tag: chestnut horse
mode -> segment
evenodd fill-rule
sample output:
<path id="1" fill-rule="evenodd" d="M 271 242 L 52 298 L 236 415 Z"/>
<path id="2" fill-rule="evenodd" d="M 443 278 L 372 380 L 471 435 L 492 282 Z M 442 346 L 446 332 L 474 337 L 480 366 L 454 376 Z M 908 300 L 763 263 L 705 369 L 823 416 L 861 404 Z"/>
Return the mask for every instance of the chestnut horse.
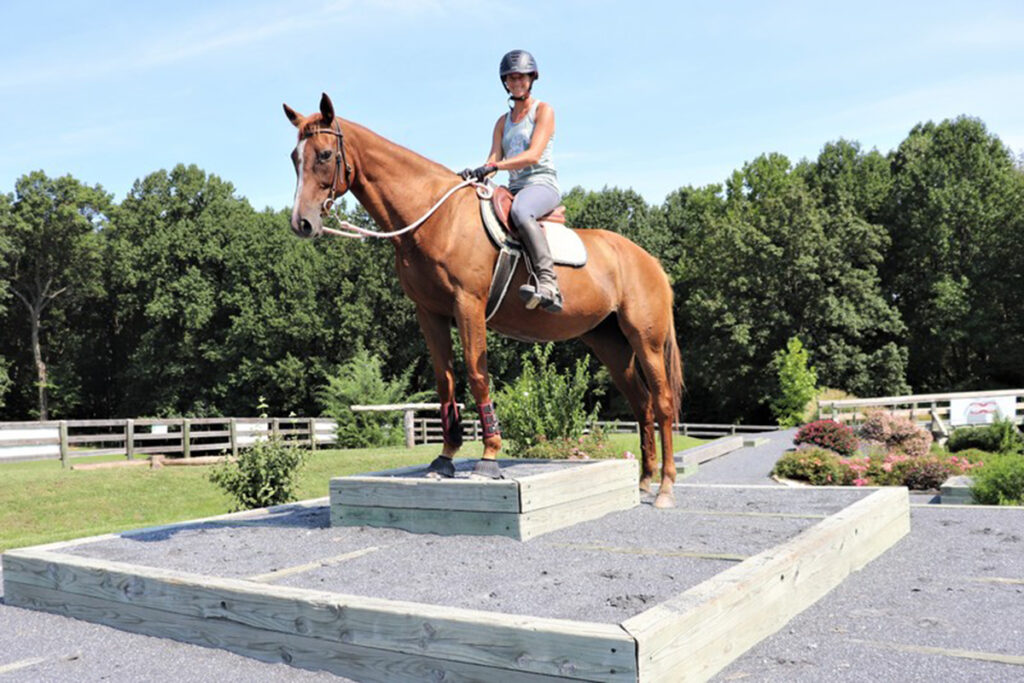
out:
<path id="1" fill-rule="evenodd" d="M 390 238 L 395 249 L 397 274 L 404 292 L 415 302 L 417 318 L 432 358 L 445 433 L 443 456 L 452 458 L 461 443 L 450 331 L 454 322 L 462 342 L 470 386 L 484 422 L 484 459 L 495 459 L 502 443 L 489 393 L 485 333 L 488 324 L 497 332 L 524 341 L 556 341 L 580 338 L 609 370 L 618 389 L 626 396 L 641 426 L 641 489 L 649 492 L 656 468 L 655 423 L 661 429 L 662 469 L 656 507 L 674 506 L 672 488 L 676 475 L 671 429 L 679 410 L 682 388 L 681 360 L 675 336 L 670 282 L 657 260 L 624 236 L 603 230 L 578 230 L 589 256 L 583 268 L 558 268 L 557 277 L 566 302 L 563 312 L 554 315 L 539 308 L 527 310 L 516 295 L 507 297 L 489 322 L 485 322 L 485 306 L 498 253 L 483 230 L 477 193 L 469 187 L 457 191 L 415 230 Z M 323 234 L 326 211 L 336 198 L 350 190 L 379 227 L 389 232 L 415 222 L 461 180 L 454 172 L 345 119 L 337 118 L 330 98 L 323 94 L 319 112 L 305 117 L 284 104 L 286 116 L 298 129 L 298 143 L 292 155 L 298 179 L 291 222 L 292 231 L 304 238 Z M 526 280 L 526 271 L 519 267 L 509 290 L 515 292 Z"/>

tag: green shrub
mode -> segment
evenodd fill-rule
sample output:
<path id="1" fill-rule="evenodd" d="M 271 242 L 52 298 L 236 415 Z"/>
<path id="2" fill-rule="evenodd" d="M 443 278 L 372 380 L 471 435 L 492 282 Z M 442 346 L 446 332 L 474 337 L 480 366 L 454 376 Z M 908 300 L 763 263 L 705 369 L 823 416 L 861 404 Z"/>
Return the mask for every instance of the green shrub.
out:
<path id="1" fill-rule="evenodd" d="M 894 465 L 893 470 L 896 479 L 910 490 L 927 490 L 938 489 L 945 480 L 952 476 L 963 473 L 957 468 L 951 468 L 948 460 L 931 456 L 923 457 L 910 457 Z"/>
<path id="2" fill-rule="evenodd" d="M 805 425 L 799 429 L 794 439 L 794 443 L 798 445 L 804 444 L 811 445 L 830 450 L 840 455 L 849 456 L 856 452 L 858 445 L 858 440 L 851 427 L 831 420 L 820 420 Z"/>
<path id="3" fill-rule="evenodd" d="M 298 472 L 309 452 L 288 444 L 277 437 L 255 441 L 253 445 L 242 450 L 236 461 L 229 461 L 215 467 L 209 474 L 209 479 L 235 499 L 235 510 L 252 509 L 289 502 L 295 499 L 294 491 Z"/>
<path id="4" fill-rule="evenodd" d="M 519 457 L 535 459 L 604 459 L 620 457 L 601 430 L 595 430 L 591 433 L 574 439 L 570 438 L 541 439 L 535 444 L 522 451 Z"/>
<path id="5" fill-rule="evenodd" d="M 814 485 L 840 485 L 844 483 L 845 476 L 841 462 L 841 458 L 831 451 L 823 448 L 815 447 L 807 447 L 787 452 L 776 463 L 772 473 L 777 476 L 789 479 L 805 481 Z"/>
<path id="6" fill-rule="evenodd" d="M 951 452 L 957 452 L 973 448 L 992 453 L 1020 453 L 1024 446 L 1024 436 L 1013 422 L 1008 419 L 999 419 L 991 424 L 977 427 L 961 427 L 954 430 L 950 435 L 946 448 Z"/>
<path id="7" fill-rule="evenodd" d="M 377 356 L 361 349 L 339 369 L 337 374 L 327 376 L 327 384 L 317 389 L 317 397 L 322 409 L 322 415 L 333 418 L 338 422 L 336 446 L 340 448 L 359 448 L 398 445 L 403 443 L 402 412 L 353 412 L 349 406 L 363 404 L 387 404 L 422 401 L 435 394 L 431 392 L 422 392 L 409 396 L 408 389 L 412 367 L 390 381 L 383 377 L 381 360 Z"/>
<path id="8" fill-rule="evenodd" d="M 993 453 L 974 448 L 963 450 L 957 452 L 956 455 L 965 459 L 972 464 L 983 463 L 993 457 Z"/>
<path id="9" fill-rule="evenodd" d="M 773 356 L 772 363 L 778 377 L 778 395 L 772 399 L 770 407 L 780 427 L 792 427 L 802 424 L 805 420 L 805 409 L 808 402 L 815 396 L 817 379 L 816 369 L 812 366 L 808 367 L 808 352 L 797 337 L 793 337 L 788 340 L 786 349 L 777 351 Z"/>
<path id="10" fill-rule="evenodd" d="M 990 457 L 981 467 L 972 473 L 973 481 L 972 493 L 976 503 L 996 505 L 1024 505 L 1024 456 L 1017 454 L 1004 454 Z"/>
<path id="11" fill-rule="evenodd" d="M 523 354 L 523 368 L 519 378 L 496 393 L 494 402 L 499 409 L 503 435 L 510 440 L 509 455 L 521 457 L 543 441 L 553 442 L 559 440 L 571 442 L 582 436 L 587 423 L 596 420 L 598 405 L 588 415 L 584 400 L 590 382 L 589 355 L 577 360 L 574 370 L 561 375 L 549 360 L 553 346 L 549 343 L 542 346 L 534 346 L 532 351 Z"/>

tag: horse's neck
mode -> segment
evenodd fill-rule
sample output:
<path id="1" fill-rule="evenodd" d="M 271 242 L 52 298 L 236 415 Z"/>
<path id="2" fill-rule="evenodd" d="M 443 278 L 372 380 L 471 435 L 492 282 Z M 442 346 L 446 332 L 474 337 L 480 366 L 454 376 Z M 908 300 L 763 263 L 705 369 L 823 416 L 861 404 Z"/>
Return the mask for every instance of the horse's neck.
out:
<path id="1" fill-rule="evenodd" d="M 344 121 L 347 145 L 353 158 L 354 174 L 352 192 L 376 223 L 386 231 L 399 229 L 419 219 L 457 179 L 448 169 L 388 140 L 364 127 Z"/>

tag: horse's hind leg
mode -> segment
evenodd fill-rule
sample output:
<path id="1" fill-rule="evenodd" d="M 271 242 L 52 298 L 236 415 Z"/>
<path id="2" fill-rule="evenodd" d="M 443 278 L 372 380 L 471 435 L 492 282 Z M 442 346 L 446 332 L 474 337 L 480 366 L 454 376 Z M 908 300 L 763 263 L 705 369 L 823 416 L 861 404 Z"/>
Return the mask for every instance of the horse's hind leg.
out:
<path id="1" fill-rule="evenodd" d="M 651 394 L 654 413 L 660 431 L 662 451 L 662 473 L 658 496 L 654 502 L 655 507 L 663 508 L 674 507 L 674 498 L 673 487 L 676 477 L 676 471 L 673 447 L 673 425 L 677 416 L 674 396 L 666 368 L 665 339 L 663 335 L 650 335 L 645 338 L 638 334 L 631 337 L 631 344 L 636 352 Z"/>
<path id="2" fill-rule="evenodd" d="M 600 361 L 607 367 L 616 386 L 627 399 L 640 426 L 641 454 L 641 472 L 639 486 L 645 492 L 651 492 L 651 481 L 656 468 L 656 449 L 653 408 L 650 394 L 638 369 L 634 352 L 616 322 L 613 315 L 595 329 L 582 337 L 582 341 L 587 344 Z"/>

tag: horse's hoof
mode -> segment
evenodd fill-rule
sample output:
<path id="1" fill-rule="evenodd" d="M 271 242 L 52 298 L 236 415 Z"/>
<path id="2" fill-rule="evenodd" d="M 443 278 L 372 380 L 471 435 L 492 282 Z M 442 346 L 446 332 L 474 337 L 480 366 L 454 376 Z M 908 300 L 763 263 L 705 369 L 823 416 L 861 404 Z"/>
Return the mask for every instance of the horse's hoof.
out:
<path id="1" fill-rule="evenodd" d="M 451 458 L 447 458 L 443 456 L 438 456 L 432 461 L 428 467 L 426 477 L 435 480 L 455 478 L 455 468 Z"/>
<path id="2" fill-rule="evenodd" d="M 674 496 L 670 493 L 659 493 L 654 502 L 654 507 L 660 509 L 670 509 L 675 507 L 675 503 Z"/>
<path id="3" fill-rule="evenodd" d="M 504 478 L 500 466 L 496 460 L 488 459 L 480 459 L 475 465 L 470 477 L 477 479 L 482 479 L 495 480 Z"/>
<path id="4" fill-rule="evenodd" d="M 639 485 L 639 489 L 641 492 L 649 494 L 652 493 L 652 489 L 650 481 L 641 481 Z"/>

